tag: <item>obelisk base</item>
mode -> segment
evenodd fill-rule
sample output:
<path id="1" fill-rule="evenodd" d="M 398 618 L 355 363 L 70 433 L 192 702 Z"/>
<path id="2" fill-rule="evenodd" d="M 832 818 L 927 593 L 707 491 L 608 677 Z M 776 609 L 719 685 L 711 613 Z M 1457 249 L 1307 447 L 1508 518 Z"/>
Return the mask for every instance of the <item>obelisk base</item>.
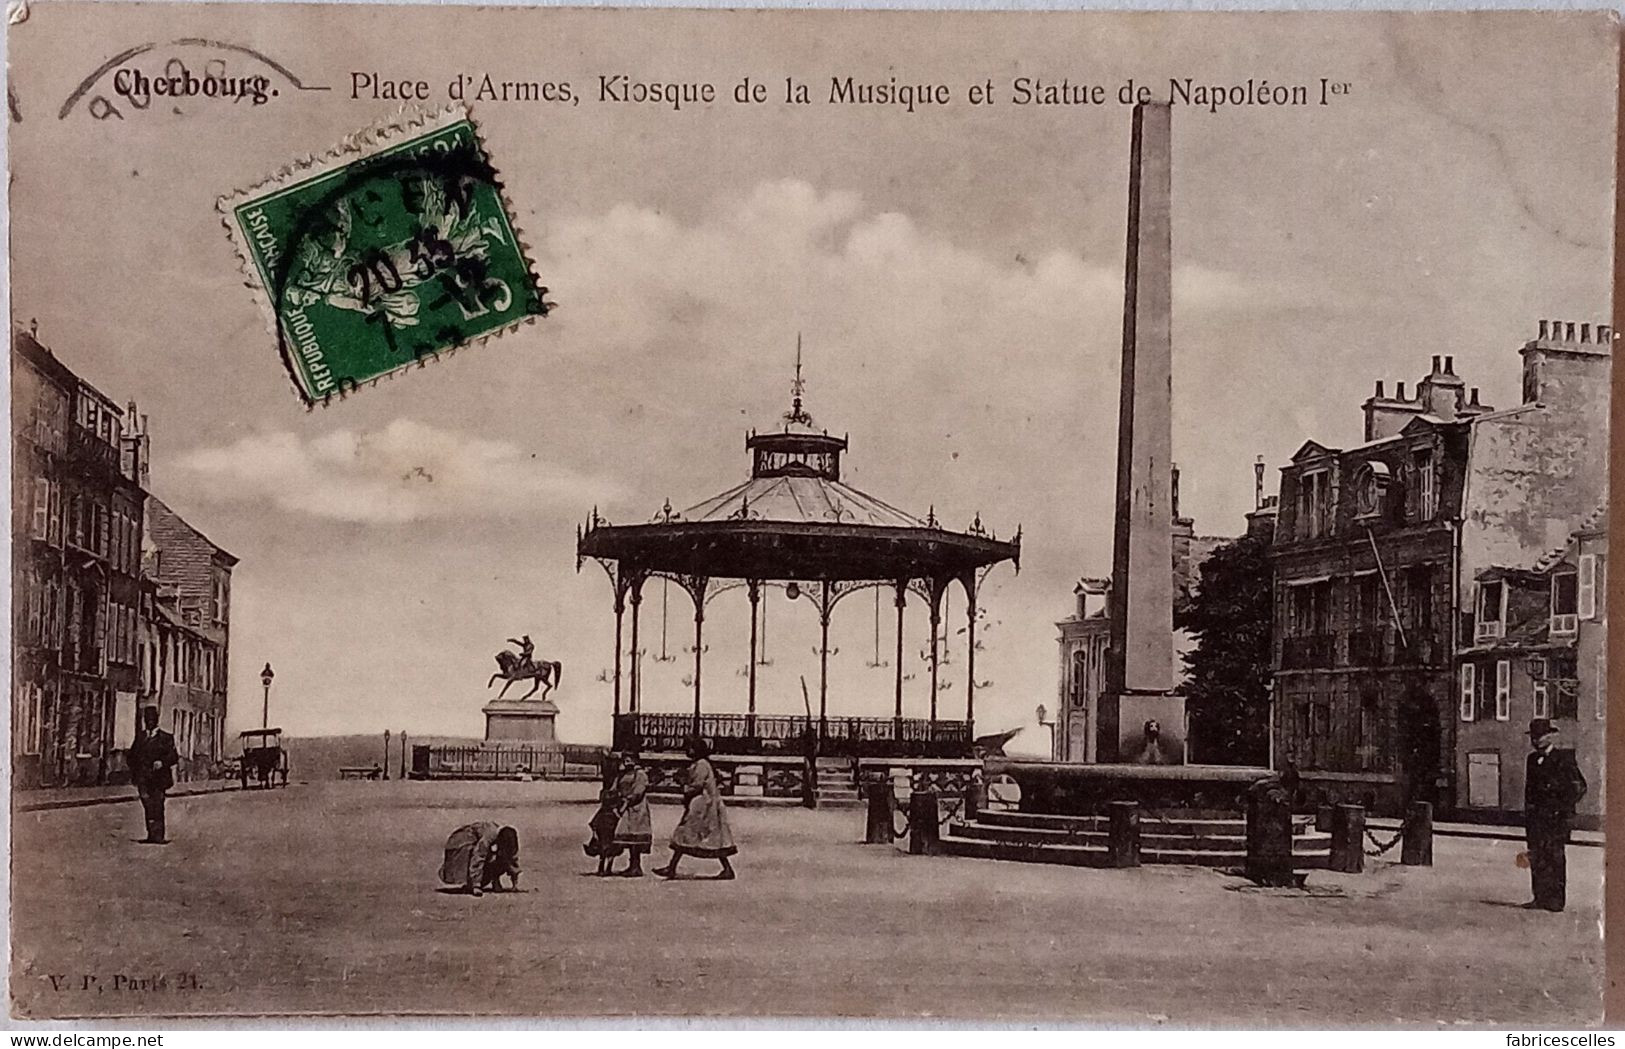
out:
<path id="1" fill-rule="evenodd" d="M 1114 713 L 1116 725 L 1116 764 L 1182 765 L 1187 762 L 1186 748 L 1187 730 L 1185 697 L 1177 693 L 1151 692 L 1125 692 L 1117 695 L 1100 697 L 1102 727 Z"/>

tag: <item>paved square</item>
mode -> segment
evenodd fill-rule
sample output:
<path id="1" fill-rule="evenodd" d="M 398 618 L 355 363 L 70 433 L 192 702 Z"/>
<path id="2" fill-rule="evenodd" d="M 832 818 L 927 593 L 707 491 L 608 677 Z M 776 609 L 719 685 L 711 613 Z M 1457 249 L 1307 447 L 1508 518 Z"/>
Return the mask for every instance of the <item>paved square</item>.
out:
<path id="1" fill-rule="evenodd" d="M 142 846 L 138 803 L 16 814 L 13 847 L 14 1009 L 23 1016 L 329 1012 L 553 1016 L 883 1016 L 1153 1024 L 1584 1026 L 1600 1017 L 1600 848 L 1570 848 L 1571 911 L 1560 916 L 1516 909 L 1529 892 L 1515 843 L 1439 838 L 1433 869 L 1377 865 L 1358 877 L 1315 873 L 1310 883 L 1336 896 L 1289 896 L 1252 890 L 1240 879 L 1204 869 L 1089 870 L 910 855 L 896 848 L 861 845 L 862 811 L 732 808 L 740 881 L 595 879 L 581 848 L 591 810 L 589 784 L 355 782 L 174 800 L 169 847 Z M 454 827 L 479 817 L 512 823 L 522 836 L 525 894 L 468 897 L 436 891 L 441 844 Z M 677 807 L 654 806 L 657 842 L 675 825 Z M 711 874 L 714 863 L 688 860 L 687 874 Z"/>

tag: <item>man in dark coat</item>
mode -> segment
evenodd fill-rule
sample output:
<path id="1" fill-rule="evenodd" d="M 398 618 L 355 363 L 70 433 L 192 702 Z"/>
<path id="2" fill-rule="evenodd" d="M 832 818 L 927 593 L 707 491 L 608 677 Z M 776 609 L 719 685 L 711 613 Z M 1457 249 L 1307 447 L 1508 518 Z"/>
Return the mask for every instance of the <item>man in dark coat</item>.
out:
<path id="1" fill-rule="evenodd" d="M 1576 805 L 1587 791 L 1587 784 L 1577 765 L 1573 750 L 1556 750 L 1557 730 L 1548 718 L 1536 718 L 1530 722 L 1529 733 L 1533 749 L 1527 760 L 1524 803 L 1529 865 L 1534 899 L 1523 905 L 1527 909 L 1564 910 L 1566 902 L 1566 848 Z"/>
<path id="2" fill-rule="evenodd" d="M 159 710 L 149 706 L 142 710 L 142 728 L 127 754 L 131 776 L 144 810 L 147 833 L 144 843 L 167 844 L 165 817 L 166 792 L 174 783 L 172 770 L 179 760 L 173 735 L 158 728 Z"/>

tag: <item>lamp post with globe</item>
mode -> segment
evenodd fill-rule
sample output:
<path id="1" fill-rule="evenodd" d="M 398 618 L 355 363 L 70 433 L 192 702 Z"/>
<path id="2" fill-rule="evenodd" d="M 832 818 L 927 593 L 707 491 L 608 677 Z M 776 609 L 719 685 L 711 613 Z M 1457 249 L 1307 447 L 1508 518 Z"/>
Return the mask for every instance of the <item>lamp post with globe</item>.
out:
<path id="1" fill-rule="evenodd" d="M 260 675 L 264 691 L 264 696 L 262 710 L 262 728 L 269 728 L 268 718 L 269 693 L 275 674 L 268 661 Z"/>

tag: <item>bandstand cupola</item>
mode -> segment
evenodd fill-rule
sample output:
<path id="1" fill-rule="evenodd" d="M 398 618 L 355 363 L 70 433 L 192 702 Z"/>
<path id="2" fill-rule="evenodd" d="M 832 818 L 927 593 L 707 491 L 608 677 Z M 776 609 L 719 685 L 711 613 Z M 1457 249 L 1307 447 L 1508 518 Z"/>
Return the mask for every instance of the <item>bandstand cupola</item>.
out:
<path id="1" fill-rule="evenodd" d="M 792 388 L 792 406 L 784 415 L 782 430 L 760 433 L 752 431 L 745 442 L 752 455 L 752 478 L 793 477 L 817 477 L 832 481 L 840 480 L 840 457 L 848 443 L 846 438 L 837 438 L 815 428 L 812 418 L 803 405 L 804 384 L 801 375 L 800 351 L 798 346 L 795 378 Z"/>

